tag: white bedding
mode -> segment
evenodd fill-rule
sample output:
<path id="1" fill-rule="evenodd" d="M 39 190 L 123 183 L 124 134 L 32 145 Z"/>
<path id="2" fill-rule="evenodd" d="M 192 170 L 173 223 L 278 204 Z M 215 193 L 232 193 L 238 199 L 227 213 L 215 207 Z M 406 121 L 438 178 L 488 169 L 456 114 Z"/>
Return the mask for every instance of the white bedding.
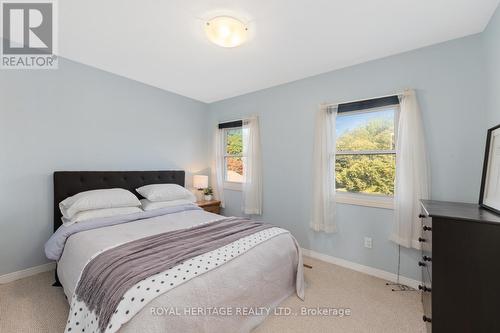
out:
<path id="1" fill-rule="evenodd" d="M 296 278 L 298 273 L 302 277 L 302 269 L 300 251 L 292 236 L 288 233 L 277 236 L 259 245 L 224 265 L 197 277 L 156 298 L 144 307 L 139 313 L 120 329 L 120 332 L 248 332 L 263 320 L 265 316 L 192 316 L 176 315 L 154 316 L 151 312 L 153 307 L 177 308 L 182 310 L 186 307 L 273 307 L 295 292 L 297 282 L 297 290 L 303 288 L 301 279 Z M 70 300 L 81 272 L 88 261 L 99 251 L 130 241 L 155 234 L 184 228 L 220 219 L 221 216 L 200 210 L 190 210 L 127 223 L 80 232 L 69 237 L 58 265 L 58 274 L 66 295 Z"/>

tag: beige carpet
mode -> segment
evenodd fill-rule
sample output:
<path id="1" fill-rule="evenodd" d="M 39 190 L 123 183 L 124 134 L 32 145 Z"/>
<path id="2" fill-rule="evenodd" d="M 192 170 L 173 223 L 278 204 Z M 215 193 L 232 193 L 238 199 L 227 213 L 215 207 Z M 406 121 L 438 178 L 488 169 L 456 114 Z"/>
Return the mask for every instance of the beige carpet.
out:
<path id="1" fill-rule="evenodd" d="M 271 316 L 255 331 L 256 333 L 279 332 L 415 332 L 424 332 L 425 328 L 422 321 L 422 308 L 419 292 L 391 292 L 383 280 L 330 264 L 305 257 L 305 262 L 313 265 L 313 269 L 305 269 L 307 287 L 306 292 L 306 301 L 302 302 L 295 296 L 290 297 L 281 306 L 289 309 L 294 312 L 301 313 L 301 307 L 317 308 L 321 307 L 350 308 L 351 316 L 338 317 L 310 316 Z M 50 286 L 53 281 L 53 272 L 41 274 L 0 286 L 0 333 L 35 332 L 63 332 L 67 317 L 68 306 L 60 288 L 54 288 Z"/>

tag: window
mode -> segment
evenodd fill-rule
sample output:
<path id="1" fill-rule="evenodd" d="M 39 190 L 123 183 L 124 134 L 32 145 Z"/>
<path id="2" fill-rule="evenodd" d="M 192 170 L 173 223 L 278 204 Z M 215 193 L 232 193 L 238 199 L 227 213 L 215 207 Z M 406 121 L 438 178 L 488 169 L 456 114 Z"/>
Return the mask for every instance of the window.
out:
<path id="1" fill-rule="evenodd" d="M 394 184 L 396 165 L 395 143 L 397 138 L 397 119 L 399 115 L 399 104 L 395 104 L 393 99 L 391 104 L 372 108 L 366 108 L 375 104 L 366 102 L 378 100 L 371 100 L 362 102 L 356 102 L 348 108 L 343 108 L 340 104 L 336 122 L 336 145 L 335 178 L 337 194 L 340 202 L 388 208 L 392 208 L 392 197 L 394 193 Z"/>
<path id="2" fill-rule="evenodd" d="M 239 185 L 244 182 L 243 168 L 244 169 L 243 143 L 243 139 L 242 135 L 243 131 L 242 127 L 232 127 L 230 128 L 224 128 L 224 173 L 225 187 L 232 189 L 241 189 L 241 185 Z"/>

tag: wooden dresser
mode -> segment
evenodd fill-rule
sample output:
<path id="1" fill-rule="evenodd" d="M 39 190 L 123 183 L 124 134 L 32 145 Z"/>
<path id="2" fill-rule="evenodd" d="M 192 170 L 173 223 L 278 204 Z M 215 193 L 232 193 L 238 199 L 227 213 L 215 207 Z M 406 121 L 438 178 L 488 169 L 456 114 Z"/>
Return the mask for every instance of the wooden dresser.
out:
<path id="1" fill-rule="evenodd" d="M 421 291 L 424 310 L 423 319 L 426 323 L 428 332 L 496 332 L 500 332 L 500 216 L 479 207 L 478 205 L 424 200 L 422 204 L 422 236 L 419 240 L 422 246 L 422 257 L 419 263 L 422 269 L 422 285 L 418 286 Z"/>

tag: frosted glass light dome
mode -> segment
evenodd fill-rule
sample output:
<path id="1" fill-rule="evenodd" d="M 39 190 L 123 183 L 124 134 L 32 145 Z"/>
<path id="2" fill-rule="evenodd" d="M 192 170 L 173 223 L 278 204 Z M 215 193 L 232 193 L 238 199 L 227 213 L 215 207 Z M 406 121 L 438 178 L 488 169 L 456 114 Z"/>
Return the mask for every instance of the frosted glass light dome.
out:
<path id="1" fill-rule="evenodd" d="M 206 34 L 210 41 L 219 46 L 229 48 L 238 46 L 242 44 L 247 40 L 248 30 L 244 23 L 235 18 L 227 16 L 219 16 L 213 18 L 206 22 L 205 27 Z"/>

